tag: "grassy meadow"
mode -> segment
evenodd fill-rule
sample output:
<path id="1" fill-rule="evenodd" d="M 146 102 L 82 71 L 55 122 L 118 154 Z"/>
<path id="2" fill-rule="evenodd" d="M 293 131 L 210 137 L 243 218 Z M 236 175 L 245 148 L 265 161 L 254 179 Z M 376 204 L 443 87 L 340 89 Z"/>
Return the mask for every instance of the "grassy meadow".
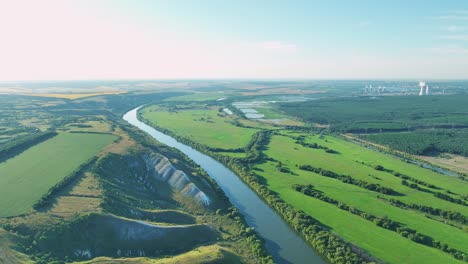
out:
<path id="1" fill-rule="evenodd" d="M 201 108 L 185 110 L 184 109 L 171 111 L 155 106 L 150 106 L 142 110 L 143 117 L 155 125 L 170 130 L 181 136 L 202 144 L 215 148 L 230 149 L 246 147 L 253 134 L 259 130 L 257 129 L 240 127 L 232 124 L 236 117 L 218 115 L 219 111 L 215 108 Z"/>
<path id="2" fill-rule="evenodd" d="M 62 133 L 51 139 L 32 147 L 19 155 L 0 164 L 0 217 L 12 216 L 24 213 L 30 210 L 35 202 L 51 188 L 96 154 L 113 140 L 116 138 L 110 135 L 102 134 L 68 133 Z"/>
<path id="3" fill-rule="evenodd" d="M 214 263 L 222 263 L 231 264 L 244 263 L 237 256 L 228 249 L 221 247 L 217 245 L 212 245 L 208 246 L 202 246 L 195 249 L 186 253 L 181 254 L 174 257 L 163 258 L 159 259 L 152 259 L 143 257 L 137 258 L 123 258 L 119 259 L 104 257 L 99 257 L 92 260 L 93 261 L 75 262 L 76 263 L 86 264 L 91 263 L 101 263 L 105 264 L 118 263 L 151 264 L 170 264 L 189 263 L 193 264 Z"/>
<path id="4" fill-rule="evenodd" d="M 213 148 L 237 148 L 245 146 L 254 132 L 264 129 L 276 129 L 264 151 L 266 159 L 255 164 L 250 164 L 265 185 L 287 203 L 318 220 L 341 238 L 363 249 L 371 255 L 387 263 L 463 263 L 447 253 L 436 248 L 417 243 L 394 231 L 380 227 L 370 221 L 316 198 L 308 196 L 291 188 L 296 184 L 303 185 L 313 184 L 314 188 L 330 198 L 374 216 L 394 221 L 405 227 L 416 231 L 461 252 L 468 252 L 468 235 L 466 225 L 436 216 L 429 216 L 420 211 L 396 207 L 384 199 L 396 199 L 408 204 L 417 204 L 457 212 L 465 216 L 468 215 L 468 207 L 435 197 L 433 193 L 438 192 L 446 194 L 455 199 L 461 199 L 468 194 L 468 184 L 455 177 L 443 175 L 406 162 L 394 157 L 365 147 L 336 136 L 327 135 L 323 137 L 270 126 L 249 120 L 237 120 L 241 123 L 255 129 L 236 126 L 232 116 L 219 115 L 216 108 L 188 107 L 184 109 L 169 110 L 158 106 L 154 106 L 143 109 L 143 116 L 157 126 L 167 129 L 180 136 Z M 302 165 L 308 165 L 341 174 L 348 175 L 357 180 L 379 185 L 396 191 L 399 195 L 387 195 L 298 168 Z M 422 189 L 418 190 L 402 184 L 402 179 L 387 171 L 375 170 L 376 165 L 380 165 L 387 169 L 409 176 L 414 180 L 437 186 L 434 190 L 421 184 Z M 244 158 L 246 153 L 217 152 L 232 158 Z M 305 145 L 316 143 L 322 148 L 312 148 Z M 298 137 L 302 138 L 302 143 L 298 142 Z M 282 172 L 279 167 L 287 168 Z M 330 154 L 327 149 L 336 152 Z"/>
<path id="5" fill-rule="evenodd" d="M 460 205 L 436 198 L 432 194 L 415 190 L 401 184 L 401 179 L 387 172 L 374 170 L 374 165 L 381 165 L 442 188 L 438 191 L 449 190 L 454 193 L 467 195 L 468 184 L 454 177 L 444 176 L 405 162 L 384 154 L 376 152 L 339 138 L 328 136 L 321 140 L 318 136 L 306 136 L 306 142 L 314 142 L 339 152 L 339 154 L 328 153 L 321 149 L 308 148 L 296 143 L 296 140 L 286 136 L 274 135 L 264 154 L 275 160 L 257 165 L 256 173 L 262 176 L 268 187 L 288 203 L 312 216 L 329 227 L 346 240 L 364 249 L 384 261 L 392 263 L 458 263 L 450 255 L 439 250 L 416 243 L 392 231 L 381 228 L 358 216 L 315 198 L 307 196 L 290 188 L 294 184 L 311 184 L 325 195 L 370 214 L 390 219 L 401 223 L 405 226 L 416 230 L 463 252 L 468 252 L 468 233 L 456 227 L 425 217 L 424 213 L 395 207 L 377 198 L 377 195 L 398 199 L 407 203 L 421 204 L 456 211 L 468 216 L 468 207 Z M 311 172 L 298 169 L 296 165 L 311 165 L 372 183 L 376 183 L 394 190 L 404 195 L 395 197 L 371 191 Z M 276 168 L 278 162 L 291 170 L 292 174 L 281 172 Z"/>

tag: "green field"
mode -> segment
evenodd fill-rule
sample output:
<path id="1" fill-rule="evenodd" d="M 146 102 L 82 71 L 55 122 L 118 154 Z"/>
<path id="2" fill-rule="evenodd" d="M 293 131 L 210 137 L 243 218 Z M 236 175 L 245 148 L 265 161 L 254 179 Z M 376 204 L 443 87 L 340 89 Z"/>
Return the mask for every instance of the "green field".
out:
<path id="1" fill-rule="evenodd" d="M 468 194 L 468 183 L 457 178 L 440 174 L 403 161 L 389 155 L 372 150 L 341 138 L 329 135 L 322 136 L 277 129 L 263 152 L 266 156 L 256 164 L 250 164 L 262 183 L 287 203 L 318 220 L 340 237 L 363 249 L 371 255 L 388 263 L 463 263 L 439 248 L 421 244 L 403 236 L 395 230 L 391 230 L 378 226 L 373 222 L 322 200 L 308 196 L 291 188 L 296 184 L 303 185 L 313 184 L 314 188 L 328 197 L 373 216 L 394 221 L 401 226 L 415 231 L 460 252 L 468 253 L 468 236 L 466 224 L 444 219 L 440 216 L 427 216 L 425 212 L 396 207 L 383 199 L 397 199 L 405 203 L 432 207 L 459 213 L 466 217 L 468 213 L 468 207 L 435 197 L 434 193 L 438 192 L 446 194 L 455 199 L 461 199 Z M 255 129 L 241 128 L 227 121 L 228 117 L 217 115 L 217 111 L 213 109 L 188 108 L 171 112 L 159 107 L 144 109 L 143 115 L 159 126 L 169 130 L 177 135 L 210 147 L 234 148 L 248 142 Z M 348 175 L 355 179 L 389 188 L 400 195 L 387 195 L 312 172 L 299 169 L 300 165 L 309 165 L 344 175 Z M 376 165 L 380 165 L 387 169 L 411 177 L 413 182 L 418 181 L 437 187 L 432 189 L 419 183 L 420 190 L 403 185 L 401 178 L 388 171 L 375 170 Z M 239 158 L 246 157 L 244 153 L 217 152 L 226 156 Z M 321 148 L 312 148 L 305 145 L 317 143 Z M 302 137 L 302 143 L 298 142 L 298 137 Z"/>
<path id="2" fill-rule="evenodd" d="M 189 139 L 199 143 L 207 145 L 214 148 L 230 149 L 246 147 L 251 137 L 258 129 L 240 127 L 230 124 L 234 121 L 235 117 L 218 115 L 218 110 L 209 108 L 203 109 L 198 108 L 194 110 L 182 110 L 170 111 L 158 107 L 153 106 L 142 109 L 143 117 L 148 120 L 151 124 L 167 129 L 174 132 L 178 135 Z"/>
<path id="3" fill-rule="evenodd" d="M 380 165 L 425 181 L 458 194 L 467 194 L 468 184 L 454 177 L 444 176 L 346 141 L 335 137 L 327 136 L 323 140 L 316 136 L 306 136 L 306 142 L 315 142 L 339 152 L 341 154 L 331 154 L 319 149 L 311 149 L 295 143 L 293 138 L 275 135 L 264 154 L 277 161 L 268 161 L 257 166 L 261 171 L 255 172 L 265 179 L 268 187 L 288 203 L 310 215 L 331 228 L 335 232 L 346 240 L 359 246 L 378 258 L 391 263 L 458 263 L 453 257 L 437 249 L 416 243 L 392 231 L 377 226 L 373 223 L 330 204 L 295 191 L 290 187 L 294 184 L 311 184 L 326 195 L 348 205 L 376 216 L 387 217 L 419 232 L 447 244 L 451 247 L 463 252 L 468 252 L 468 236 L 467 232 L 441 222 L 427 218 L 421 212 L 397 208 L 378 199 L 376 195 L 384 195 L 307 171 L 301 170 L 295 166 L 307 164 L 318 167 L 391 188 L 403 194 L 396 198 L 407 203 L 414 203 L 453 210 L 468 216 L 468 207 L 452 203 L 436 198 L 432 194 L 415 190 L 401 184 L 401 179 L 385 172 L 375 170 L 373 166 Z M 279 172 L 276 166 L 278 161 L 291 170 L 293 174 Z M 387 195 L 388 198 L 395 198 Z"/>
<path id="4" fill-rule="evenodd" d="M 46 193 L 52 187 L 75 170 L 83 163 L 91 158 L 112 141 L 116 138 L 110 135 L 100 134 L 70 133 L 63 133 L 51 139 L 32 147 L 21 154 L 0 164 L 0 217 L 12 216 L 24 213 L 29 211 L 34 203 Z"/>
<path id="5" fill-rule="evenodd" d="M 166 99 L 163 101 L 168 101 L 172 102 L 177 101 L 184 101 L 188 102 L 199 101 L 208 101 L 220 99 L 225 97 L 224 93 L 214 92 L 200 92 L 198 93 L 194 93 L 186 95 L 177 96 Z"/>

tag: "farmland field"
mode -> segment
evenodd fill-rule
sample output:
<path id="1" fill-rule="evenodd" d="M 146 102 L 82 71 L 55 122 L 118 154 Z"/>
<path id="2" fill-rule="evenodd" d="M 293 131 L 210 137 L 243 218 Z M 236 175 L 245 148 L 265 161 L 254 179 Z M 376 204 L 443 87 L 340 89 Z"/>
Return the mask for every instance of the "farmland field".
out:
<path id="1" fill-rule="evenodd" d="M 63 133 L 51 139 L 32 147 L 23 153 L 0 164 L 0 217 L 12 216 L 24 213 L 30 210 L 33 204 L 53 186 L 99 152 L 103 148 L 111 142 L 116 137 L 110 135 L 100 134 L 70 133 Z"/>
<path id="2" fill-rule="evenodd" d="M 403 203 L 435 208 L 464 216 L 468 215 L 468 208 L 463 201 L 468 195 L 468 184 L 459 178 L 443 175 L 400 160 L 394 157 L 329 134 L 323 135 L 270 127 L 263 127 L 271 132 L 270 141 L 261 149 L 264 157 L 256 161 L 248 160 L 248 154 L 217 151 L 215 155 L 223 155 L 247 165 L 250 171 L 256 175 L 261 183 L 287 203 L 311 216 L 335 234 L 380 260 L 391 263 L 460 263 L 449 252 L 448 248 L 461 256 L 468 251 L 468 234 L 466 230 L 466 220 L 460 221 L 440 215 L 432 215 L 418 209 L 398 207 L 388 201 L 395 199 Z M 198 108 L 193 105 L 186 109 L 173 112 L 163 111 L 157 106 L 143 110 L 143 116 L 152 120 L 161 120 L 157 125 L 179 136 L 212 148 L 220 147 L 220 143 L 232 143 L 241 138 L 245 145 L 248 141 L 248 134 L 232 122 L 226 122 L 224 117 L 216 115 L 216 111 Z M 324 176 L 319 173 L 303 169 L 305 164 L 354 179 L 354 183 Z M 317 192 L 326 197 L 325 201 L 298 191 L 294 187 L 312 185 Z M 404 233 L 404 229 L 427 238 L 426 241 L 419 241 Z M 376 218 L 391 222 L 398 227 L 384 227 L 377 223 Z M 386 188 L 392 192 L 377 192 L 375 186 Z M 224 135 L 221 139 L 213 135 L 212 131 Z M 250 121 L 250 127 L 254 127 L 255 121 Z M 235 148 L 235 144 L 223 147 Z M 330 203 L 333 200 L 342 207 Z M 445 199 L 437 197 L 438 193 Z M 342 208 L 353 208 L 347 211 Z M 360 185 L 355 182 L 365 183 Z"/>
<path id="3" fill-rule="evenodd" d="M 245 147 L 254 133 L 258 131 L 257 129 L 239 127 L 231 124 L 235 119 L 235 117 L 222 117 L 218 116 L 218 110 L 209 108 L 205 109 L 177 110 L 170 111 L 153 106 L 142 109 L 142 115 L 152 124 L 175 132 L 179 135 L 214 148 L 232 149 Z"/>
<path id="4" fill-rule="evenodd" d="M 126 91 L 111 91 L 109 92 L 86 93 L 35 93 L 37 94 L 33 93 L 26 94 L 24 95 L 33 96 L 42 97 L 61 98 L 68 99 L 72 100 L 77 99 L 89 97 L 104 95 L 109 95 L 126 93 Z"/>
<path id="5" fill-rule="evenodd" d="M 62 90 L 47 86 L 47 90 L 36 90 L 35 96 L 5 95 L 0 98 L 0 262 L 37 263 L 67 262 L 82 263 L 186 263 L 273 263 L 310 263 L 310 255 L 329 263 L 468 263 L 468 194 L 467 155 L 468 109 L 464 103 L 468 98 L 466 94 L 443 93 L 440 87 L 430 96 L 420 97 L 404 93 L 389 85 L 388 93 L 368 93 L 359 88 L 369 84 L 348 82 L 335 89 L 335 83 L 296 83 L 256 82 L 239 84 L 228 82 L 210 85 L 204 81 L 191 84 L 166 83 L 162 84 L 143 83 L 144 89 L 132 82 L 116 86 L 115 91 L 129 90 L 126 94 L 101 94 L 76 82 L 77 90 Z M 130 232 L 120 221 L 152 225 L 158 228 L 200 227 L 210 231 L 213 239 L 188 242 L 199 234 L 187 230 L 167 248 L 158 243 L 140 244 L 146 233 L 122 244 L 114 235 Z M 186 195 L 186 187 L 180 190 L 147 176 L 158 175 L 167 169 L 165 158 L 174 169 L 184 172 L 190 182 L 210 199 L 210 204 L 199 204 L 198 196 Z M 280 216 L 279 223 L 288 230 L 287 235 L 255 205 L 252 213 L 246 208 L 262 201 Z M 145 127 L 141 121 L 176 139 L 186 147 L 175 147 Z M 241 112 L 255 110 L 264 115 L 262 119 L 250 118 Z M 245 191 L 232 194 L 246 184 L 257 196 L 247 196 Z M 113 232 L 101 237 L 92 237 L 92 229 Z M 216 159 L 217 163 L 193 151 L 188 146 Z M 103 241 L 102 246 L 86 249 L 97 241 Z M 33 140 L 43 134 L 52 136 L 43 140 Z M 296 245 L 289 235 L 302 242 Z M 328 93 L 314 93 L 323 89 Z M 170 177 L 176 179 L 176 170 Z M 53 94 L 62 98 L 47 97 Z"/>
<path id="6" fill-rule="evenodd" d="M 468 252 L 468 234 L 457 228 L 426 217 L 424 213 L 398 208 L 384 202 L 377 197 L 379 193 L 374 192 L 311 172 L 298 169 L 297 166 L 306 164 L 355 177 L 354 178 L 392 188 L 403 195 L 396 198 L 407 203 L 414 203 L 441 208 L 447 208 L 468 215 L 468 207 L 438 199 L 428 193 L 414 190 L 400 184 L 401 180 L 388 173 L 375 170 L 373 166 L 379 165 L 399 171 L 433 184 L 443 189 L 466 195 L 467 191 L 467 184 L 454 177 L 444 176 L 380 153 L 359 146 L 334 137 L 328 136 L 323 140 L 316 136 L 307 136 L 306 141 L 315 142 L 337 151 L 341 154 L 331 154 L 319 149 L 311 149 L 298 144 L 291 138 L 277 135 L 273 137 L 265 154 L 291 170 L 292 174 L 284 173 L 277 170 L 277 162 L 270 161 L 257 165 L 256 173 L 266 180 L 266 184 L 272 191 L 277 192 L 282 199 L 324 223 L 348 241 L 361 247 L 381 259 L 392 263 L 413 262 L 421 261 L 425 263 L 443 263 L 456 262 L 451 256 L 433 248 L 418 244 L 391 231 L 376 226 L 371 222 L 324 202 L 295 191 L 291 186 L 295 184 L 312 184 L 314 188 L 322 192 L 327 196 L 370 214 L 394 220 L 459 250 L 463 252 Z M 389 198 L 393 197 L 380 194 L 380 196 Z M 373 165 L 371 167 L 360 162 Z"/>

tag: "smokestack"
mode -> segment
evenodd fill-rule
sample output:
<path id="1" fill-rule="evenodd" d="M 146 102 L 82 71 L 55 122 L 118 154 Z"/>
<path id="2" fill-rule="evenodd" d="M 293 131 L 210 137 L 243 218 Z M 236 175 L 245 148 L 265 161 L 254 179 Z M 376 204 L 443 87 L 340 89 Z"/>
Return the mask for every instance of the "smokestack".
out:
<path id="1" fill-rule="evenodd" d="M 426 85 L 426 95 L 429 95 L 429 85 Z"/>
<path id="2" fill-rule="evenodd" d="M 426 85 L 426 83 L 424 82 L 419 82 L 420 89 L 419 96 L 422 96 L 424 93 L 424 89 Z"/>

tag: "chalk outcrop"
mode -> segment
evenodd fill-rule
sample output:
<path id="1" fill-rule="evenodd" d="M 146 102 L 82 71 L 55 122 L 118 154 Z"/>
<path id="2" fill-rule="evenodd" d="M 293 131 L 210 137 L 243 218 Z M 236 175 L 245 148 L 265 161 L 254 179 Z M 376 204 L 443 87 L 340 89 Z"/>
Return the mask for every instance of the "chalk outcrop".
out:
<path id="1" fill-rule="evenodd" d="M 167 158 L 161 155 L 155 154 L 144 154 L 143 159 L 145 160 L 149 175 L 155 178 L 156 180 L 166 182 L 173 188 L 179 191 L 183 194 L 187 196 L 192 197 L 197 201 L 207 206 L 210 204 L 210 200 L 208 196 L 195 185 L 188 177 L 184 172 L 176 169 L 173 166 Z"/>

